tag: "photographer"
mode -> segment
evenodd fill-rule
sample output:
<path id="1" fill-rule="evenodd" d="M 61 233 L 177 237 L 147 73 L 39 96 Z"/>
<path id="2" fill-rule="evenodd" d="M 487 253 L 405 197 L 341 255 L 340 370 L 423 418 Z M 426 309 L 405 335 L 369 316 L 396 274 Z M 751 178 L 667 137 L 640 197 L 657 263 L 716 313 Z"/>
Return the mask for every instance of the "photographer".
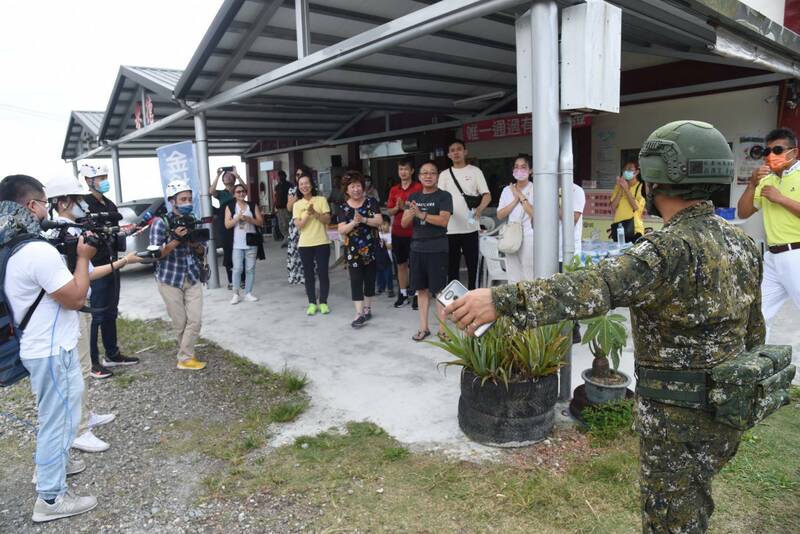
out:
<path id="1" fill-rule="evenodd" d="M 74 269 L 76 258 L 76 246 L 78 237 L 82 232 L 76 221 L 84 221 L 85 213 L 79 204 L 85 191 L 73 176 L 56 177 L 49 181 L 46 188 L 50 203 L 53 222 L 64 224 L 61 228 L 50 230 L 51 242 L 56 242 L 70 270 Z M 109 444 L 95 436 L 91 429 L 111 422 L 117 417 L 113 414 L 95 414 L 88 409 L 88 388 L 84 388 L 81 405 L 81 417 L 76 438 L 72 444 L 73 448 L 86 452 L 103 452 L 109 448 Z M 90 313 L 79 313 L 79 338 L 77 347 L 81 370 L 85 378 L 89 376 L 92 368 L 89 343 L 91 318 Z M 90 282 L 112 274 L 112 263 L 96 268 L 89 264 L 89 274 Z M 139 263 L 140 259 L 134 251 L 113 263 L 113 270 L 120 270 L 130 263 Z"/>
<path id="2" fill-rule="evenodd" d="M 56 248 L 42 240 L 28 241 L 8 259 L 3 285 L 6 303 L 13 312 L 13 320 L 19 331 L 19 357 L 30 375 L 31 387 L 37 402 L 38 424 L 35 457 L 37 467 L 36 500 L 31 518 L 35 522 L 50 521 L 87 512 L 97 505 L 96 497 L 78 497 L 68 490 L 65 477 L 85 470 L 83 462 L 69 458 L 69 446 L 74 440 L 81 415 L 81 399 L 84 383 L 76 350 L 79 333 L 77 310 L 84 305 L 89 287 L 89 263 L 96 251 L 80 237 L 76 245 L 76 265 L 74 275 L 68 270 Z M 38 234 L 47 215 L 48 204 L 42 184 L 31 176 L 11 175 L 0 181 L 0 213 L 2 217 L 2 246 L 8 246 L 22 234 Z M 24 328 L 20 324 L 26 316 L 29 320 Z"/>
<path id="3" fill-rule="evenodd" d="M 97 312 L 93 312 L 90 331 L 90 351 L 92 363 L 91 375 L 95 378 L 108 378 L 114 374 L 107 367 L 135 365 L 140 359 L 122 355 L 118 346 L 116 321 L 118 314 L 119 292 L 118 281 L 111 277 L 105 277 L 91 282 L 90 306 Z M 94 214 L 101 213 L 118 214 L 117 206 L 103 194 L 110 190 L 107 167 L 95 167 L 88 165 L 83 165 L 80 170 L 80 175 L 84 177 L 90 193 L 84 196 L 85 211 Z M 107 265 L 116 257 L 116 251 L 110 251 L 105 246 L 99 248 L 92 262 L 95 267 Z M 98 334 L 101 334 L 105 352 L 102 364 L 99 359 Z"/>
<path id="4" fill-rule="evenodd" d="M 158 283 L 159 291 L 164 301 L 179 343 L 178 360 L 177 369 L 192 370 L 203 370 L 206 366 L 206 362 L 198 361 L 195 356 L 194 345 L 199 335 L 201 327 L 203 294 L 202 289 L 202 277 L 206 247 L 203 242 L 192 241 L 193 227 L 197 223 L 192 214 L 192 192 L 188 183 L 182 180 L 174 180 L 165 187 L 171 210 L 165 217 L 156 219 L 150 229 L 150 245 L 160 247 L 160 259 L 156 263 L 155 275 Z"/>

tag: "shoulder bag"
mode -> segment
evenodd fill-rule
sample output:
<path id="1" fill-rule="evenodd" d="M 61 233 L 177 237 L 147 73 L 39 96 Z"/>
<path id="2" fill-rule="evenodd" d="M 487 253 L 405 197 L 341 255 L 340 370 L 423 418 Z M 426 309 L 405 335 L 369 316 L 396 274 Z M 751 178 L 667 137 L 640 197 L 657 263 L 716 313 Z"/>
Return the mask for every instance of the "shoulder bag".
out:
<path id="1" fill-rule="evenodd" d="M 468 208 L 473 209 L 477 208 L 480 204 L 483 196 L 477 195 L 469 195 L 465 194 L 456 177 L 452 168 L 450 166 L 449 171 L 454 182 L 461 195 L 462 195 L 466 203 Z"/>
<path id="2" fill-rule="evenodd" d="M 520 248 L 522 243 L 523 237 L 522 223 L 518 222 L 508 222 L 501 227 L 499 231 L 498 251 L 507 254 L 512 254 L 517 252 Z"/>

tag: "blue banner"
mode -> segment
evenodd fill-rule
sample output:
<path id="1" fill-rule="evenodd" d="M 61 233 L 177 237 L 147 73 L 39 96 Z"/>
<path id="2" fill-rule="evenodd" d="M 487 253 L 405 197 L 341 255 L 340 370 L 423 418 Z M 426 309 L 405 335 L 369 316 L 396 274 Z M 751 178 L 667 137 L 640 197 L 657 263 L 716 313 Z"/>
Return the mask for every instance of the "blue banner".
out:
<path id="1" fill-rule="evenodd" d="M 173 180 L 183 180 L 189 183 L 192 190 L 194 211 L 195 216 L 200 218 L 202 213 L 200 206 L 200 186 L 197 169 L 195 148 L 193 141 L 184 141 L 179 143 L 163 146 L 156 149 L 159 163 L 162 186 L 165 202 L 167 202 L 166 191 L 166 185 Z M 171 211 L 170 205 L 166 203 L 167 211 Z"/>

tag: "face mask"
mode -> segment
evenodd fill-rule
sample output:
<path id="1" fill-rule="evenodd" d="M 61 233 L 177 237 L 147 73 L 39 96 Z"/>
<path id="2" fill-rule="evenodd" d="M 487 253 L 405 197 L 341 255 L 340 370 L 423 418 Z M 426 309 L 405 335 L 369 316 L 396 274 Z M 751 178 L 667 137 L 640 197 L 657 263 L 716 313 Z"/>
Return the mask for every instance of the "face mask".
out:
<path id="1" fill-rule="evenodd" d="M 627 170 L 623 171 L 623 178 L 629 181 L 632 180 L 635 176 L 635 171 L 630 170 Z"/>
<path id="2" fill-rule="evenodd" d="M 83 218 L 85 215 L 85 211 L 77 204 L 73 204 L 73 205 L 70 210 L 72 215 L 77 219 Z"/>
<path id="3" fill-rule="evenodd" d="M 646 185 L 646 211 L 650 214 L 659 217 L 663 217 L 655 204 L 655 185 Z"/>
<path id="4" fill-rule="evenodd" d="M 177 205 L 177 208 L 181 215 L 188 215 L 192 213 L 193 209 L 193 205 L 191 204 L 183 204 L 181 205 Z"/>
<path id="5" fill-rule="evenodd" d="M 103 193 L 103 194 L 108 192 L 110 188 L 110 184 L 109 184 L 108 180 L 104 180 L 97 184 L 96 184 L 95 188 L 98 192 Z"/>
<path id="6" fill-rule="evenodd" d="M 772 172 L 776 173 L 780 172 L 787 167 L 788 163 L 787 152 L 778 155 L 771 153 L 767 156 L 766 162 Z"/>
<path id="7" fill-rule="evenodd" d="M 513 171 L 513 175 L 516 180 L 520 181 L 527 180 L 529 177 L 529 172 L 523 169 L 514 169 Z"/>

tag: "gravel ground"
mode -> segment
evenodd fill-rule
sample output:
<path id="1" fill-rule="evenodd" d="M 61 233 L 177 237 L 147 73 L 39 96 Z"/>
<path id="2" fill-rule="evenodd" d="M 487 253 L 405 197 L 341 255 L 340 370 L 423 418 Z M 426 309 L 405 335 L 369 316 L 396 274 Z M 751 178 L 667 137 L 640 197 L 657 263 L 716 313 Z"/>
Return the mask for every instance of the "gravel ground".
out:
<path id="1" fill-rule="evenodd" d="M 36 495 L 32 480 L 36 411 L 28 379 L 10 388 L 0 388 L 0 532 L 104 533 L 109 532 L 301 532 L 319 511 L 305 503 L 300 495 L 278 496 L 264 493 L 237 500 L 212 497 L 203 482 L 226 468 L 224 462 L 198 450 L 204 445 L 204 422 L 210 425 L 240 421 L 255 410 L 263 412 L 280 401 L 302 399 L 301 395 L 287 393 L 275 375 L 266 375 L 204 340 L 197 353 L 210 364 L 201 372 L 178 371 L 175 367 L 174 344 L 164 322 L 130 323 L 121 320 L 122 348 L 129 354 L 141 349 L 141 364 L 120 370 L 113 378 L 105 380 L 87 379 L 90 390 L 90 404 L 97 413 L 116 412 L 117 420 L 96 430 L 97 436 L 111 443 L 109 451 L 97 454 L 78 453 L 87 465 L 86 471 L 67 480 L 77 494 L 98 496 L 99 506 L 93 511 L 79 516 L 38 525 L 29 520 Z"/>

